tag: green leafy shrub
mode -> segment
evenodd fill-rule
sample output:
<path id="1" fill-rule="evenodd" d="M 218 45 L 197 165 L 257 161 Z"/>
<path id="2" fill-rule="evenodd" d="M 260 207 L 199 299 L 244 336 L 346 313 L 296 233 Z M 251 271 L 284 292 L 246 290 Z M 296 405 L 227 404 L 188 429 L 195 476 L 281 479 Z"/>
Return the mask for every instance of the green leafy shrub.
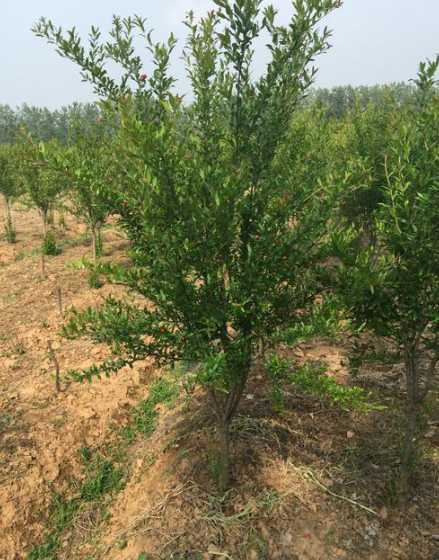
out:
<path id="1" fill-rule="evenodd" d="M 50 256 L 58 256 L 61 252 L 61 247 L 57 243 L 55 235 L 53 231 L 48 231 L 45 236 L 43 240 L 42 247 L 42 254 Z"/>
<path id="2" fill-rule="evenodd" d="M 439 64 L 439 55 L 435 60 L 421 64 L 416 82 L 418 90 L 416 107 L 407 109 L 401 123 L 396 127 L 388 153 L 383 155 L 386 183 L 382 191 L 382 201 L 374 216 L 373 226 L 376 239 L 374 246 L 355 248 L 352 241 L 358 234 L 358 228 L 349 228 L 338 232 L 334 237 L 337 253 L 342 263 L 339 273 L 339 290 L 354 324 L 359 327 L 368 329 L 376 335 L 391 340 L 404 359 L 407 399 L 406 437 L 402 457 L 402 488 L 407 491 L 419 450 L 422 433 L 422 419 L 426 398 L 435 382 L 439 357 L 439 229 L 438 225 L 439 189 L 438 173 L 439 157 L 439 97 L 435 77 Z"/>
<path id="3" fill-rule="evenodd" d="M 271 387 L 270 397 L 274 408 L 277 412 L 282 412 L 284 409 L 284 385 L 288 380 L 290 369 L 290 363 L 277 355 L 272 355 L 265 365 L 267 374 Z"/>
<path id="4" fill-rule="evenodd" d="M 219 484 L 224 491 L 230 478 L 230 426 L 250 376 L 252 357 L 259 343 L 298 321 L 323 286 L 320 266 L 326 255 L 327 224 L 330 217 L 329 196 L 315 180 L 318 167 L 303 153 L 296 159 L 290 132 L 296 111 L 316 72 L 310 63 L 329 48 L 329 30 L 318 26 L 323 18 L 340 5 L 339 0 L 292 1 L 292 15 L 287 26 L 279 25 L 273 6 L 263 7 L 262 0 L 215 0 L 215 9 L 198 21 L 191 12 L 185 21 L 189 33 L 183 56 L 194 96 L 190 109 L 174 91 L 174 80 L 168 69 L 177 40 L 172 35 L 163 43 L 154 44 L 143 18 L 114 18 L 110 41 L 104 43 L 99 29 L 92 28 L 89 48 L 84 48 L 76 29 L 66 33 L 44 18 L 34 28 L 37 35 L 46 38 L 66 58 L 76 63 L 120 126 L 114 138 L 118 155 L 111 195 L 111 212 L 117 214 L 131 244 L 129 268 L 114 266 L 110 275 L 146 300 L 143 306 L 108 298 L 102 308 L 76 313 L 66 330 L 69 336 L 88 336 L 109 344 L 113 357 L 78 374 L 76 379 L 90 379 L 152 356 L 162 365 L 184 360 L 204 364 L 199 378 L 211 402 L 217 423 L 218 439 L 224 461 Z M 260 77 L 255 78 L 251 70 L 256 41 L 267 34 L 269 63 Z M 134 53 L 138 35 L 145 39 L 156 69 L 148 79 L 143 72 L 142 57 Z M 109 60 L 121 63 L 121 79 L 117 82 L 106 72 Z M 304 164 L 305 159 L 310 167 L 309 179 Z M 302 121 L 297 130 L 308 126 Z"/>

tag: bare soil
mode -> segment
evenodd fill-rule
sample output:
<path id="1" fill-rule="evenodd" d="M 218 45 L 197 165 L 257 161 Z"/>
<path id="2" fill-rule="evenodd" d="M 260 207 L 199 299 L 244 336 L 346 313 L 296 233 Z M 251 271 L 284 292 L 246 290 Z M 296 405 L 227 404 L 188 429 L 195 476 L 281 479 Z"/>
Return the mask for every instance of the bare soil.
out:
<path id="1" fill-rule="evenodd" d="M 250 385 L 233 426 L 233 487 L 224 501 L 215 494 L 216 457 L 212 413 L 201 390 L 188 396 L 182 388 L 178 402 L 172 408 L 160 404 L 158 426 L 151 437 L 136 437 L 124 453 L 125 484 L 105 504 L 105 515 L 97 515 L 93 507 L 82 509 L 64 536 L 56 558 L 74 560 L 116 560 L 167 559 L 402 560 L 439 560 L 439 414 L 433 399 L 425 449 L 413 494 L 405 503 L 398 503 L 396 489 L 403 389 L 400 364 L 371 364 L 360 371 L 357 382 L 373 391 L 373 398 L 388 405 L 387 410 L 365 414 L 345 412 L 290 389 L 283 413 L 273 411 L 261 366 L 256 363 Z M 39 257 L 40 229 L 38 214 L 18 209 L 14 212 L 19 242 L 11 246 L 0 240 L 0 560 L 25 559 L 32 547 L 43 542 L 49 528 L 49 512 L 54 492 L 69 495 L 75 482 L 83 476 L 79 449 L 107 447 L 115 438 L 115 429 L 127 423 L 132 407 L 148 396 L 149 382 L 161 374 L 151 363 L 141 363 L 134 369 L 91 384 L 62 383 L 63 392 L 55 393 L 54 367 L 47 350 L 51 341 L 63 373 L 72 368 L 84 367 L 105 357 L 105 349 L 86 341 L 67 341 L 58 335 L 64 320 L 59 311 L 57 294 L 60 287 L 64 307 L 96 305 L 109 293 L 123 294 L 119 287 L 105 286 L 98 290 L 88 287 L 87 272 L 72 265 L 91 251 L 84 238 L 84 228 L 68 218 L 68 231 L 59 232 L 64 246 L 61 255 L 47 258 L 47 278 L 41 278 Z M 298 360 L 325 361 L 329 373 L 343 383 L 351 383 L 348 365 L 349 340 L 317 340 L 294 349 L 282 348 L 283 353 Z M 113 227 L 104 231 L 104 258 L 122 258 L 125 242 Z"/>

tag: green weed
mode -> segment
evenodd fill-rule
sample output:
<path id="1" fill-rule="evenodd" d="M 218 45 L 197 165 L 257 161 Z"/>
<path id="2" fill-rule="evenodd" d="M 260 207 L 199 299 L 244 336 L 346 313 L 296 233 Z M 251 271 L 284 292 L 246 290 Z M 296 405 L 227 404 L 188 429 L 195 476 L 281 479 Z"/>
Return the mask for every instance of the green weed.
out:
<path id="1" fill-rule="evenodd" d="M 314 305 L 308 314 L 304 315 L 302 319 L 290 327 L 280 332 L 275 338 L 275 342 L 281 342 L 291 346 L 311 339 L 316 336 L 334 339 L 341 331 L 346 329 L 347 324 L 339 305 L 338 302 L 331 298 L 327 298 L 323 303 Z"/>
<path id="2" fill-rule="evenodd" d="M 131 421 L 122 431 L 124 437 L 130 442 L 134 440 L 137 434 L 141 434 L 145 436 L 151 435 L 155 429 L 158 413 L 156 410 L 156 406 L 161 403 L 170 406 L 176 399 L 179 392 L 177 386 L 171 382 L 163 378 L 158 380 L 151 386 L 149 395 L 147 399 L 141 402 L 138 406 L 134 408 L 131 414 Z"/>
<path id="3" fill-rule="evenodd" d="M 344 410 L 357 410 L 365 412 L 386 409 L 381 405 L 369 402 L 369 396 L 365 390 L 359 387 L 342 385 L 326 374 L 326 365 L 321 363 L 307 363 L 295 366 L 288 361 L 275 355 L 266 362 L 266 370 L 272 386 L 272 398 L 276 409 L 282 409 L 284 405 L 283 386 L 288 383 L 293 385 L 301 392 L 318 398 Z"/>
<path id="4" fill-rule="evenodd" d="M 28 257 L 33 257 L 39 255 L 41 251 L 40 250 L 39 248 L 33 248 L 35 249 L 27 250 L 23 250 L 18 252 L 15 257 L 15 261 L 19 261 L 24 259 Z"/>
<path id="5" fill-rule="evenodd" d="M 88 284 L 91 289 L 100 289 L 104 284 L 102 280 L 101 276 L 97 270 L 93 268 L 90 271 L 88 278 Z"/>
<path id="6" fill-rule="evenodd" d="M 54 233 L 50 230 L 46 235 L 43 241 L 42 248 L 42 254 L 50 256 L 57 256 L 62 252 L 61 248 L 57 243 Z"/>
<path id="7" fill-rule="evenodd" d="M 122 486 L 123 473 L 121 469 L 115 467 L 112 461 L 97 453 L 85 464 L 86 472 L 86 477 L 80 489 L 80 499 L 88 502 L 101 499 L 106 494 L 111 492 L 120 490 Z"/>
<path id="8" fill-rule="evenodd" d="M 80 257 L 82 258 L 72 260 L 67 263 L 66 264 L 67 267 L 74 270 L 83 270 L 88 268 L 93 264 L 85 257 Z"/>

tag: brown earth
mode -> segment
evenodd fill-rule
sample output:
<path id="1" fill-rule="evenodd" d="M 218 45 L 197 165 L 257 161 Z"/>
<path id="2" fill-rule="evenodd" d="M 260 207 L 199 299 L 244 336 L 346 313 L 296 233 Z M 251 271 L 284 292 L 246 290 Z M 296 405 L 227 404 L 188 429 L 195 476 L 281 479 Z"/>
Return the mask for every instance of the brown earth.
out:
<path id="1" fill-rule="evenodd" d="M 374 397 L 389 405 L 388 410 L 365 414 L 344 412 L 290 389 L 283 413 L 273 411 L 261 367 L 257 364 L 233 429 L 234 481 L 226 501 L 215 495 L 215 454 L 212 415 L 202 392 L 187 395 L 183 389 L 176 406 L 159 405 L 159 422 L 152 437 L 136 437 L 121 460 L 125 473 L 125 485 L 106 500 L 104 514 L 98 514 L 95 505 L 83 507 L 63 536 L 56 556 L 40 556 L 37 560 L 137 560 L 143 552 L 145 558 L 180 559 L 389 560 L 439 560 L 438 413 L 433 407 L 425 452 L 413 497 L 399 506 L 394 492 L 398 462 L 397 446 L 400 435 L 398 410 L 402 399 L 399 363 L 362 369 L 358 382 L 374 391 Z M 47 279 L 40 276 L 37 249 L 40 244 L 38 215 L 20 209 L 14 213 L 18 228 L 18 241 L 13 247 L 0 240 L 0 560 L 23 560 L 33 547 L 43 542 L 50 528 L 49 509 L 55 492 L 69 496 L 83 475 L 78 449 L 99 449 L 117 441 L 114 428 L 127 423 L 131 408 L 148 395 L 148 383 L 160 373 L 144 362 L 132 370 L 92 384 L 62 384 L 63 391 L 56 395 L 52 363 L 46 350 L 51 340 L 62 371 L 89 365 L 105 356 L 105 349 L 84 341 L 66 341 L 57 334 L 63 321 L 58 308 L 57 290 L 60 286 L 64 307 L 94 305 L 110 293 L 122 293 L 120 288 L 105 286 L 99 290 L 89 289 L 86 271 L 71 266 L 90 251 L 80 226 L 68 220 L 69 231 L 62 233 L 64 247 L 62 255 L 47 258 Z M 317 340 L 294 350 L 283 348 L 283 353 L 299 360 L 325 361 L 329 373 L 343 383 L 350 383 L 347 355 L 351 343 Z M 104 240 L 105 256 L 121 257 L 125 243 L 115 229 L 105 229 Z"/>

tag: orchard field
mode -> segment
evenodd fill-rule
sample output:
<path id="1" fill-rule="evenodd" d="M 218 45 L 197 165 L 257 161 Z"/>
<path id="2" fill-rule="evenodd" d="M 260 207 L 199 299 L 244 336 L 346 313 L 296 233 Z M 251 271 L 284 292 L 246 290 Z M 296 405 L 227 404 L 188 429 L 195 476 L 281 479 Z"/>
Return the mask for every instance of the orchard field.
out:
<path id="1" fill-rule="evenodd" d="M 0 188 L 5 210 L 0 252 L 0 560 L 166 560 L 170 559 L 295 560 L 434 560 L 439 558 L 439 111 L 438 57 L 421 62 L 411 84 L 315 89 L 315 61 L 330 48 L 331 31 L 321 25 L 328 13 L 343 8 L 338 0 L 294 0 L 289 26 L 280 26 L 275 11 L 258 0 L 215 0 L 215 9 L 200 20 L 187 14 L 187 42 L 182 50 L 174 37 L 157 44 L 144 19 L 115 17 L 107 41 L 95 27 L 85 43 L 74 29 L 65 31 L 43 17 L 32 31 L 77 65 L 101 101 L 95 104 L 78 104 L 55 111 L 25 106 L 16 111 L 0 105 Z M 169 62 L 182 51 L 192 95 L 180 95 Z M 269 63 L 260 78 L 253 75 L 254 44 L 268 40 Z M 144 52 L 135 50 L 141 40 L 152 62 L 145 71 Z M 119 66 L 116 80 L 107 64 Z"/>

